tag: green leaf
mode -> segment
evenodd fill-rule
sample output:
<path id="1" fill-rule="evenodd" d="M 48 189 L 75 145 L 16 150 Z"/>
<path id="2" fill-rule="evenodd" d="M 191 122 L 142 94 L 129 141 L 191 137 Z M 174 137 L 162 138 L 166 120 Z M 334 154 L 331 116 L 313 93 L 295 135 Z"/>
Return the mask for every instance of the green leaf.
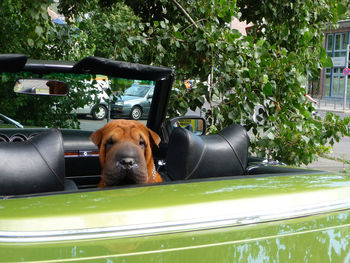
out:
<path id="1" fill-rule="evenodd" d="M 161 28 L 164 28 L 162 29 L 166 28 L 166 25 L 164 21 L 160 21 L 160 24 Z"/>
<path id="2" fill-rule="evenodd" d="M 32 39 L 28 38 L 27 41 L 28 45 L 31 47 L 35 46 L 34 45 L 34 41 Z"/>
<path id="3" fill-rule="evenodd" d="M 273 133 L 274 132 L 268 132 L 266 135 L 270 140 L 274 140 L 275 138 L 275 137 Z"/>
<path id="4" fill-rule="evenodd" d="M 305 143 L 309 143 L 310 139 L 309 137 L 303 135 L 303 136 L 300 137 L 305 141 Z"/>
<path id="5" fill-rule="evenodd" d="M 259 39 L 259 41 L 255 44 L 259 47 L 263 46 L 263 45 L 265 42 L 265 40 L 263 39 Z"/>
<path id="6" fill-rule="evenodd" d="M 345 4 L 338 3 L 337 8 L 337 15 L 340 16 L 341 16 L 347 12 L 348 10 L 347 6 L 343 5 Z"/>
<path id="7" fill-rule="evenodd" d="M 39 35 L 41 35 L 43 32 L 43 28 L 40 26 L 36 26 L 35 28 L 35 32 Z"/>
<path id="8" fill-rule="evenodd" d="M 230 111 L 232 112 L 229 112 L 228 117 L 229 119 L 234 120 L 235 120 L 235 116 L 234 112 Z"/>
<path id="9" fill-rule="evenodd" d="M 234 62 L 230 59 L 227 60 L 227 65 L 230 66 L 234 66 Z"/>
<path id="10" fill-rule="evenodd" d="M 188 108 L 188 104 L 184 101 L 181 101 L 179 104 L 180 107 L 183 108 Z"/>
<path id="11" fill-rule="evenodd" d="M 266 96 L 270 96 L 274 93 L 273 92 L 272 86 L 270 82 L 269 82 L 265 84 L 263 88 L 263 92 L 265 95 Z"/>
<path id="12" fill-rule="evenodd" d="M 206 49 L 207 48 L 206 44 L 204 40 L 200 40 L 196 42 L 195 47 L 196 45 L 196 50 L 198 51 L 202 51 Z"/>
<path id="13" fill-rule="evenodd" d="M 327 57 L 326 61 L 323 63 L 323 67 L 327 67 L 325 68 L 329 67 L 333 67 L 333 62 L 331 58 L 332 57 Z"/>

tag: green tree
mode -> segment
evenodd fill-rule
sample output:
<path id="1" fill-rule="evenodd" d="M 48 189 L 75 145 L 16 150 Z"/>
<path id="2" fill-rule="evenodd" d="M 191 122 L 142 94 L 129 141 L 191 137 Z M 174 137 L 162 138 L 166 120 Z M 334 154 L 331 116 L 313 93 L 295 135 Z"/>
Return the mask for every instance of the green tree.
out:
<path id="1" fill-rule="evenodd" d="M 0 14 L 1 18 L 0 29 L 0 53 L 22 53 L 27 55 L 29 59 L 38 59 L 65 60 L 72 61 L 80 59 L 85 56 L 93 54 L 94 46 L 89 44 L 87 40 L 87 36 L 75 23 L 70 23 L 65 26 L 61 26 L 53 24 L 48 14 L 47 9 L 53 2 L 52 0 L 41 1 L 37 0 L 30 1 L 8 0 L 0 1 Z M 3 98 L 0 102 L 0 112 L 9 116 L 27 125 L 65 127 L 65 128 L 72 127 L 77 128 L 79 124 L 76 116 L 70 114 L 73 108 L 81 107 L 92 101 L 91 94 L 96 94 L 97 90 L 86 91 L 82 78 L 78 76 L 71 84 L 76 83 L 71 88 L 68 96 L 64 98 L 42 97 L 38 97 L 18 95 L 13 92 L 13 86 L 16 79 L 23 77 L 31 77 L 27 74 L 19 73 L 21 74 L 4 74 L 0 75 L 0 80 L 1 86 L 0 93 L 0 97 Z M 85 76 L 89 81 L 92 76 Z M 28 122 L 31 120 L 36 122 Z"/>
<path id="2" fill-rule="evenodd" d="M 41 56 L 43 47 L 45 50 L 45 44 L 47 40 L 49 27 L 52 24 L 46 11 L 48 6 L 53 2 L 52 0 L 38 1 L 28 1 L 6 0 L 0 2 L 0 13 L 1 17 L 0 30 L 0 49 L 2 53 L 29 53 L 34 57 L 38 58 Z"/>
<path id="3" fill-rule="evenodd" d="M 319 78 L 319 68 L 329 66 L 331 62 L 322 46 L 324 27 L 330 23 L 335 23 L 346 10 L 346 6 L 337 1 L 298 1 L 288 2 L 276 0 L 267 0 L 262 2 L 252 1 L 237 1 L 237 7 L 234 1 L 152 1 L 153 6 L 146 12 L 132 1 L 125 1 L 135 12 L 140 15 L 145 24 L 149 52 L 143 55 L 142 61 L 171 66 L 175 65 L 177 69 L 177 87 L 180 92 L 181 100 L 178 93 L 173 94 L 169 109 L 172 115 L 185 113 L 188 108 L 194 109 L 202 106 L 205 97 L 211 107 L 204 112 L 211 131 L 215 132 L 232 123 L 241 123 L 250 131 L 251 143 L 251 152 L 261 156 L 279 159 L 289 164 L 306 164 L 314 160 L 318 155 L 329 151 L 325 144 L 339 140 L 339 135 L 349 135 L 349 118 L 342 119 L 329 113 L 324 120 L 312 116 L 313 105 L 304 98 L 307 80 Z M 229 30 L 228 25 L 233 16 L 240 16 L 241 19 L 253 22 L 256 27 L 256 35 L 244 37 L 234 30 Z M 197 88 L 187 91 L 181 81 L 188 78 L 198 80 Z M 257 104 L 261 106 L 260 121 L 253 120 Z"/>
<path id="4" fill-rule="evenodd" d="M 177 0 L 140 1 L 128 0 L 95 0 L 86 2 L 81 0 L 61 0 L 59 9 L 68 17 L 81 22 L 75 22 L 82 40 L 86 45 L 88 52 L 122 60 L 136 61 L 142 63 L 176 67 L 176 91 L 172 94 L 169 112 L 171 116 L 184 114 L 189 109 L 201 108 L 206 100 L 209 104 L 209 109 L 203 110 L 211 132 L 215 132 L 232 123 L 241 123 L 249 131 L 251 142 L 251 153 L 280 160 L 290 164 L 307 164 L 329 149 L 324 145 L 329 141 L 339 140 L 339 136 L 349 134 L 349 118 L 343 120 L 332 114 L 328 114 L 324 120 L 312 116 L 313 106 L 304 96 L 307 80 L 317 78 L 321 67 L 329 66 L 331 62 L 322 46 L 324 27 L 330 23 L 336 23 L 340 16 L 344 16 L 348 6 L 335 0 L 299 0 L 288 2 L 279 0 L 245 1 L 213 0 L 209 1 Z M 237 31 L 229 28 L 232 17 L 254 22 L 255 30 L 253 36 L 243 36 Z M 188 91 L 182 83 L 187 79 L 194 79 L 196 88 Z M 84 52 L 71 55 L 65 48 L 56 56 L 82 56 Z M 257 105 L 261 108 L 258 121 L 254 119 Z"/>
<path id="5" fill-rule="evenodd" d="M 117 60 L 134 61 L 139 61 L 139 54 L 146 52 L 142 49 L 142 45 L 137 45 L 140 39 L 139 37 L 142 33 L 142 24 L 140 24 L 140 20 L 129 7 L 121 3 L 115 3 L 108 7 L 108 8 L 96 6 L 93 11 L 89 12 L 87 17 L 79 23 L 79 28 L 89 35 L 89 42 L 95 45 L 94 55 L 97 56 L 109 58 Z"/>

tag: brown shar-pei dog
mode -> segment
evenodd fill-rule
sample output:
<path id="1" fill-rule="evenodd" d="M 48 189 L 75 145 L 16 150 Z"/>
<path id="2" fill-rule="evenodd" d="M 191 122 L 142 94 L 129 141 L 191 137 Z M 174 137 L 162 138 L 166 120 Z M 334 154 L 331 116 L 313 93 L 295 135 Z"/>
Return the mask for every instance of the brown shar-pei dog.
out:
<path id="1" fill-rule="evenodd" d="M 115 120 L 108 123 L 103 127 L 92 134 L 90 138 L 99 148 L 99 156 L 102 169 L 102 177 L 98 187 L 105 187 L 121 185 L 136 184 L 149 184 L 162 182 L 161 176 L 156 172 L 151 147 L 160 143 L 160 137 L 154 132 L 138 121 L 128 120 Z"/>

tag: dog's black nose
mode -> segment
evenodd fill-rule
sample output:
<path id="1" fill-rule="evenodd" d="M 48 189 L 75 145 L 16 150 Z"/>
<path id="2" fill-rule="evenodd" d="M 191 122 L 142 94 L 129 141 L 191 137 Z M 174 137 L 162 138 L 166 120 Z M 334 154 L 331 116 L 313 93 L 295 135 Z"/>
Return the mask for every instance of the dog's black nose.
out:
<path id="1" fill-rule="evenodd" d="M 134 166 L 136 162 L 135 159 L 131 158 L 124 158 L 119 161 L 119 162 L 121 166 L 125 169 L 129 169 L 133 167 Z"/>

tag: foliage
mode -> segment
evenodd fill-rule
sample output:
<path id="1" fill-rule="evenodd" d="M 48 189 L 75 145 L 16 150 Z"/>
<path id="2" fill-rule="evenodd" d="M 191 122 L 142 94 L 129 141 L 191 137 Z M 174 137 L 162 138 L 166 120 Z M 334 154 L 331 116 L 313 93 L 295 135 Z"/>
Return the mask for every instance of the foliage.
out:
<path id="1" fill-rule="evenodd" d="M 349 118 L 342 120 L 332 114 L 328 114 L 324 120 L 313 116 L 314 107 L 304 97 L 307 81 L 319 78 L 319 68 L 331 66 L 331 62 L 322 46 L 323 30 L 328 23 L 336 23 L 339 17 L 346 15 L 347 6 L 336 0 L 298 0 L 292 1 L 270 0 L 257 1 L 249 0 L 201 0 L 197 1 L 191 0 L 153 0 L 149 1 L 119 0 L 61 0 L 59 8 L 67 17 L 73 19 L 64 30 L 69 31 L 54 30 L 50 21 L 45 20 L 44 7 L 35 0 L 21 19 L 8 3 L 15 3 L 16 7 L 23 8 L 26 4 L 13 0 L 6 0 L 4 8 L 0 8 L 4 18 L 7 11 L 10 15 L 9 23 L 20 23 L 20 32 L 15 41 L 0 36 L 1 51 L 5 50 L 4 41 L 16 42 L 11 50 L 21 50 L 39 58 L 48 57 L 51 50 L 57 59 L 78 59 L 88 54 L 93 54 L 115 59 L 167 66 L 176 67 L 176 79 L 175 88 L 171 96 L 169 116 L 183 115 L 189 108 L 193 110 L 200 107 L 209 124 L 210 132 L 215 132 L 232 123 L 241 123 L 249 132 L 251 143 L 251 153 L 261 156 L 278 159 L 289 164 L 306 164 L 328 150 L 325 143 L 337 141 L 341 135 L 349 135 Z M 253 36 L 243 36 L 236 30 L 230 30 L 229 25 L 233 16 L 254 23 L 255 28 Z M 187 90 L 182 82 L 187 79 L 194 80 L 194 88 Z M 34 5 L 39 5 L 37 20 L 30 17 Z M 23 45 L 28 38 L 35 39 L 33 47 L 28 48 Z M 33 23 L 29 25 L 23 25 L 26 18 Z M 41 30 L 35 30 L 37 25 L 41 25 L 43 34 L 39 34 Z M 6 28 L 1 25 L 1 32 L 6 32 Z M 53 43 L 54 39 L 62 40 L 57 44 Z M 256 113 L 258 105 L 262 110 Z M 71 39 L 71 43 L 64 40 Z"/>
<path id="2" fill-rule="evenodd" d="M 139 60 L 139 54 L 145 52 L 140 45 L 134 44 L 134 41 L 140 41 L 139 37 L 142 32 L 139 26 L 140 19 L 136 17 L 131 9 L 120 3 L 110 5 L 109 8 L 96 7 L 85 16 L 88 16 L 79 23 L 79 28 L 85 33 L 89 35 L 89 42 L 95 45 L 94 55 L 97 56 L 126 61 L 133 61 L 135 62 Z"/>
<path id="3" fill-rule="evenodd" d="M 9 0 L 0 2 L 0 14 L 1 18 L 0 29 L 0 49 L 2 53 L 23 53 L 25 54 L 30 53 L 34 57 L 39 58 L 42 53 L 42 49 L 45 49 L 45 44 L 47 40 L 47 35 L 49 26 L 52 25 L 46 10 L 49 5 L 53 2 L 52 0 L 38 1 L 31 1 Z"/>
<path id="4" fill-rule="evenodd" d="M 92 54 L 94 46 L 89 44 L 87 40 L 87 35 L 83 32 L 74 24 L 70 23 L 65 26 L 60 26 L 52 23 L 46 9 L 54 2 L 52 0 L 40 1 L 30 1 L 6 0 L 0 2 L 0 14 L 2 18 L 0 25 L 0 53 L 22 53 L 28 55 L 29 58 L 34 59 L 66 60 L 73 61 Z M 63 98 L 26 96 L 22 95 L 16 95 L 13 91 L 13 86 L 16 79 L 27 76 L 27 74 L 22 73 L 14 75 L 12 74 L 3 75 L 0 80 L 1 86 L 0 90 L 1 98 L 7 98 L 0 101 L 0 112 L 13 118 L 26 125 L 58 127 L 67 128 L 78 128 L 79 124 L 76 116 L 70 114 L 73 108 L 81 107 L 88 103 L 91 103 L 91 95 L 95 94 L 97 91 L 93 89 L 87 91 L 85 86 L 75 91 L 71 85 L 69 96 Z"/>
<path id="5" fill-rule="evenodd" d="M 335 23 L 344 10 L 344 6 L 336 1 L 297 1 L 289 2 L 274 0 L 262 2 L 253 1 L 238 1 L 237 5 L 243 18 L 256 24 L 256 35 L 245 37 L 227 27 L 232 15 L 239 15 L 234 4 L 229 1 L 182 1 L 183 6 L 194 20 L 195 24 L 183 18 L 182 24 L 178 15 L 172 20 L 165 18 L 161 21 L 154 21 L 149 42 L 151 47 L 156 47 L 156 51 L 146 59 L 161 65 L 177 65 L 177 78 L 183 80 L 188 78 L 200 81 L 195 89 L 188 91 L 178 82 L 170 103 L 170 115 L 183 114 L 189 109 L 201 108 L 206 99 L 210 108 L 203 111 L 213 133 L 232 123 L 242 123 L 249 132 L 251 140 L 251 152 L 260 156 L 278 159 L 289 164 L 307 164 L 329 149 L 325 146 L 328 141 L 332 143 L 339 140 L 339 135 L 349 135 L 349 118 L 342 120 L 330 113 L 324 120 L 312 115 L 314 108 L 304 97 L 307 79 L 318 79 L 320 67 L 332 66 L 322 46 L 324 26 L 328 23 Z M 257 117 L 260 121 L 253 118 L 259 104 L 263 109 Z M 169 14 L 168 10 L 162 12 Z"/>

